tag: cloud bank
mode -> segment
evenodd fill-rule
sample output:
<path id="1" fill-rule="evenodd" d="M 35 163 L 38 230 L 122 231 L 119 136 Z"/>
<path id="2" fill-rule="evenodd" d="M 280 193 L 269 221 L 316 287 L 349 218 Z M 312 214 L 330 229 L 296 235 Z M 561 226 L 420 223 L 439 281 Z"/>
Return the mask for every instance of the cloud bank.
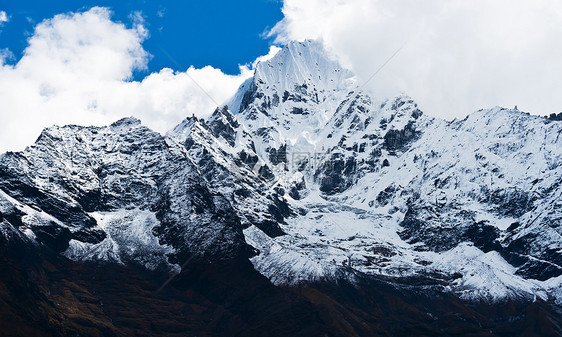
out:
<path id="1" fill-rule="evenodd" d="M 0 11 L 0 27 L 5 23 L 9 21 L 9 19 L 7 13 L 4 11 Z"/>
<path id="2" fill-rule="evenodd" d="M 427 113 L 449 119 L 460 117 L 478 109 L 499 105 L 510 107 L 517 105 L 521 109 L 538 115 L 562 111 L 562 3 L 545 0 L 426 0 L 345 0 L 284 0 L 284 19 L 269 32 L 280 42 L 310 38 L 323 40 L 324 44 L 340 57 L 341 61 L 358 75 L 360 81 L 366 81 L 400 46 L 405 47 L 365 86 L 379 96 L 390 96 L 403 91 L 413 97 Z"/>
<path id="3" fill-rule="evenodd" d="M 220 105 L 231 96 L 245 79 L 253 74 L 249 66 L 242 66 L 238 76 L 226 75 L 220 70 L 209 66 L 199 69 L 191 67 L 184 72 L 165 69 L 148 75 L 141 82 L 130 80 L 134 71 L 146 69 L 150 56 L 141 45 L 148 34 L 138 13 L 133 13 L 133 28 L 111 21 L 111 12 L 106 8 L 95 7 L 85 12 L 58 15 L 37 25 L 22 58 L 14 65 L 4 64 L 4 57 L 0 57 L 0 152 L 20 150 L 33 143 L 43 128 L 52 125 L 78 124 L 83 125 L 105 125 L 125 116 L 137 116 L 146 125 L 157 131 L 164 133 L 188 115 L 207 116 L 214 110 L 217 101 Z M 203 93 L 193 80 L 203 87 L 208 94 Z M 207 94 L 216 101 L 210 100 Z"/>

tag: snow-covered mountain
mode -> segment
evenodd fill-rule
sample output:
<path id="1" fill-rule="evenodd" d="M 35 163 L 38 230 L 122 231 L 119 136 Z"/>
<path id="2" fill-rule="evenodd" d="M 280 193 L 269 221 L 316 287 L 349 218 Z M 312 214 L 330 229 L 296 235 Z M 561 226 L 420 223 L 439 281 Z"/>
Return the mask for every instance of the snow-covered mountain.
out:
<path id="1" fill-rule="evenodd" d="M 184 260 L 194 257 L 223 260 L 242 257 L 250 259 L 255 269 L 279 286 L 342 278 L 371 277 L 407 289 L 432 289 L 470 299 L 538 298 L 562 304 L 562 122 L 499 107 L 475 112 L 462 120 L 447 121 L 429 117 L 406 94 L 391 99 L 375 97 L 360 89 L 350 71 L 342 68 L 317 41 L 291 42 L 272 58 L 257 65 L 254 76 L 245 82 L 226 106 L 218 108 L 207 121 L 189 116 L 164 137 L 129 117 L 106 127 L 57 126 L 44 130 L 34 145 L 19 153 L 4 153 L 0 158 L 0 228 L 5 241 L 15 237 L 36 244 L 43 244 L 73 260 L 102 260 L 178 272 Z"/>

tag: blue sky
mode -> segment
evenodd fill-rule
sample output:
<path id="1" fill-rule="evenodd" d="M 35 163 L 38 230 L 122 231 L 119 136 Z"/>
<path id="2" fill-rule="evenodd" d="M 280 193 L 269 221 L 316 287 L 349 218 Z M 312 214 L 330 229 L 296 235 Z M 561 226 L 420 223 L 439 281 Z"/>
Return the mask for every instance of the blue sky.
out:
<path id="1" fill-rule="evenodd" d="M 228 74 L 239 74 L 238 64 L 252 63 L 258 56 L 267 54 L 271 40 L 264 37 L 263 33 L 274 26 L 283 16 L 281 10 L 282 2 L 278 0 L 246 0 L 242 2 L 218 0 L 174 1 L 99 1 L 38 1 L 21 0 L 4 2 L 0 7 L 9 15 L 9 22 L 1 28 L 0 39 L 0 49 L 8 48 L 15 56 L 6 63 L 16 63 L 27 45 L 27 38 L 32 34 L 36 24 L 57 14 L 85 10 L 94 6 L 109 7 L 113 13 L 112 20 L 132 26 L 131 14 L 140 10 L 145 21 L 144 25 L 149 31 L 149 38 L 143 42 L 144 49 L 152 55 L 147 70 L 135 73 L 135 79 L 140 79 L 149 73 L 168 67 L 177 70 L 183 70 L 192 65 L 199 68 L 210 64 Z M 162 50 L 166 51 L 177 63 L 171 60 Z"/>

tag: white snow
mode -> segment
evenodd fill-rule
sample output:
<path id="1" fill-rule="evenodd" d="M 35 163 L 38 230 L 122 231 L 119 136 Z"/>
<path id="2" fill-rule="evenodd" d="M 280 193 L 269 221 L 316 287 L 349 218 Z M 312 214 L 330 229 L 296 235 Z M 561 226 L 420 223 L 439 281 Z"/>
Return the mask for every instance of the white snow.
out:
<path id="1" fill-rule="evenodd" d="M 71 239 L 70 246 L 63 254 L 69 258 L 77 260 L 107 260 L 122 263 L 126 260 L 138 263 L 152 270 L 165 265 L 176 271 L 180 266 L 168 264 L 166 256 L 174 251 L 170 246 L 160 244 L 151 230 L 159 223 L 154 213 L 146 210 L 134 209 L 123 209 L 112 212 L 97 212 L 89 214 L 97 220 L 98 226 L 108 235 L 103 241 L 97 244 L 84 243 Z"/>

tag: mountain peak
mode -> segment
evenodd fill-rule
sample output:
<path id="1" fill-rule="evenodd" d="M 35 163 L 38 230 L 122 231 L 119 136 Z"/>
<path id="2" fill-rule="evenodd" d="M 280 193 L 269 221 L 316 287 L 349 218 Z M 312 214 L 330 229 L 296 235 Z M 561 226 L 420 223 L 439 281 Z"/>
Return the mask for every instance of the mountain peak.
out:
<path id="1" fill-rule="evenodd" d="M 218 138 L 223 137 L 230 145 L 234 146 L 235 136 L 235 130 L 239 125 L 235 118 L 233 114 L 229 110 L 226 105 L 221 108 L 217 108 L 209 118 L 206 122 L 214 136 Z"/>
<path id="2" fill-rule="evenodd" d="M 224 106 L 220 108 L 218 106 L 215 110 L 207 120 L 209 124 L 216 122 L 221 121 L 224 123 L 228 123 L 233 125 L 234 126 L 238 124 L 235 120 L 234 116 L 230 111 L 228 106 L 224 104 Z"/>
<path id="3" fill-rule="evenodd" d="M 110 127 L 115 128 L 122 128 L 124 127 L 129 128 L 140 125 L 141 121 L 137 118 L 130 116 L 131 117 L 126 117 L 119 120 L 111 124 Z"/>
<path id="4" fill-rule="evenodd" d="M 311 40 L 307 40 L 303 42 L 291 42 L 287 45 L 272 58 L 257 65 L 254 77 L 254 82 L 258 85 L 264 85 L 267 87 L 271 87 L 282 94 L 286 90 L 290 91 L 295 89 L 295 85 L 300 85 L 314 86 L 321 90 L 328 90 L 341 88 L 345 81 L 353 76 L 352 72 L 342 67 L 338 62 L 324 47 L 321 42 Z"/>
<path id="5" fill-rule="evenodd" d="M 350 70 L 343 68 L 332 54 L 326 50 L 321 42 L 312 40 L 306 40 L 302 42 L 293 41 L 289 43 L 270 59 L 260 62 L 256 66 L 254 76 L 244 82 L 229 102 L 228 105 L 235 114 L 244 111 L 252 103 L 257 103 L 256 99 L 260 101 L 256 106 L 262 105 L 266 109 L 286 102 L 293 103 L 320 103 L 330 99 L 338 92 L 347 93 L 354 88 L 354 75 Z M 295 112 L 300 113 L 300 107 L 296 108 Z"/>
<path id="6" fill-rule="evenodd" d="M 174 128 L 166 133 L 166 136 L 180 143 L 185 141 L 187 137 L 191 134 L 194 129 L 199 129 L 204 128 L 206 124 L 203 120 L 199 120 L 196 116 L 192 115 L 194 116 L 187 117 L 179 124 L 174 127 Z"/>

